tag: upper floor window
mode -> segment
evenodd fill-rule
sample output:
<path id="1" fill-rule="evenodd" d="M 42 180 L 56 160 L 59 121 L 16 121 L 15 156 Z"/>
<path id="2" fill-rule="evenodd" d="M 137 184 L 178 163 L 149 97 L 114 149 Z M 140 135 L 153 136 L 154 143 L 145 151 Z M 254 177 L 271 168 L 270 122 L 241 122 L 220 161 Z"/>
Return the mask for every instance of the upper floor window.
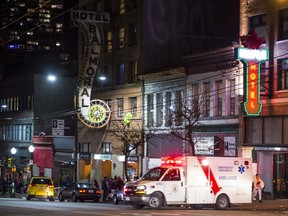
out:
<path id="1" fill-rule="evenodd" d="M 280 61 L 279 59 L 278 69 L 279 67 L 278 72 L 278 90 L 281 90 L 288 89 L 288 59 L 281 59 Z"/>
<path id="2" fill-rule="evenodd" d="M 175 125 L 180 126 L 178 125 L 182 125 L 183 119 L 183 110 L 184 96 L 184 92 L 182 91 L 176 91 L 175 96 Z"/>
<path id="3" fill-rule="evenodd" d="M 264 43 L 266 40 L 266 14 L 261 14 L 256 16 L 250 17 L 250 30 L 254 30 L 258 35 L 259 37 L 263 37 L 264 39 Z"/>
<path id="4" fill-rule="evenodd" d="M 128 3 L 128 10 L 132 10 L 137 8 L 137 0 L 129 0 Z"/>
<path id="5" fill-rule="evenodd" d="M 147 94 L 147 124 L 148 128 L 149 126 L 153 126 L 154 122 L 154 96 L 153 94 L 149 94 L 148 96 Z"/>
<path id="6" fill-rule="evenodd" d="M 124 46 L 124 39 L 125 33 L 124 28 L 120 28 L 118 34 L 118 44 L 119 48 L 123 48 Z"/>
<path id="7" fill-rule="evenodd" d="M 287 9 L 280 10 L 279 13 L 279 27 L 278 40 L 283 40 L 288 39 L 288 9 L 286 8 Z"/>
<path id="8" fill-rule="evenodd" d="M 106 35 L 106 44 L 107 48 L 106 46 L 106 51 L 111 52 L 113 47 L 112 46 L 112 32 L 107 32 Z"/>
<path id="9" fill-rule="evenodd" d="M 137 43 L 137 31 L 135 23 L 131 23 L 130 25 L 129 23 L 129 46 L 136 45 Z"/>
<path id="10" fill-rule="evenodd" d="M 123 117 L 124 109 L 124 102 L 123 98 L 118 98 L 117 100 L 118 110 L 117 111 L 118 117 Z"/>
<path id="11" fill-rule="evenodd" d="M 124 64 L 119 64 L 118 66 L 118 70 L 116 76 L 116 84 L 118 85 L 122 85 L 124 84 L 124 80 L 125 66 Z"/>
<path id="12" fill-rule="evenodd" d="M 235 79 L 231 79 L 233 80 L 229 80 L 229 95 L 230 97 L 229 96 L 230 100 L 230 115 L 235 115 Z"/>
<path id="13" fill-rule="evenodd" d="M 200 99 L 199 92 L 199 84 L 193 84 L 192 87 L 192 96 L 191 105 L 192 113 L 193 111 L 196 115 L 195 111 L 196 113 L 198 109 L 199 111 L 198 107 L 199 109 L 199 97 Z"/>
<path id="14" fill-rule="evenodd" d="M 129 70 L 128 79 L 128 83 L 135 83 L 137 78 L 137 61 L 133 61 L 129 62 Z"/>
<path id="15" fill-rule="evenodd" d="M 130 100 L 130 107 L 131 113 L 133 116 L 137 116 L 137 97 L 131 97 Z"/>
<path id="16" fill-rule="evenodd" d="M 216 116 L 222 116 L 222 110 L 223 94 L 223 84 L 222 79 L 221 81 L 217 81 L 216 84 L 216 105 L 217 103 L 216 108 Z"/>
<path id="17" fill-rule="evenodd" d="M 172 101 L 171 103 L 172 96 L 171 92 L 166 92 L 165 97 L 165 126 L 171 126 L 172 122 Z"/>
<path id="18" fill-rule="evenodd" d="M 210 116 L 210 98 L 211 86 L 209 82 L 205 83 L 203 83 L 203 116 L 206 117 Z"/>
<path id="19" fill-rule="evenodd" d="M 105 153 L 103 154 L 107 153 L 111 153 L 112 151 L 112 144 L 109 142 L 103 142 L 102 145 L 102 153 Z"/>
<path id="20" fill-rule="evenodd" d="M 162 126 L 163 122 L 163 94 L 161 93 L 157 93 L 156 96 L 157 105 L 156 106 L 156 126 Z"/>
<path id="21" fill-rule="evenodd" d="M 125 0 L 119 0 L 119 14 L 124 14 L 125 12 Z"/>

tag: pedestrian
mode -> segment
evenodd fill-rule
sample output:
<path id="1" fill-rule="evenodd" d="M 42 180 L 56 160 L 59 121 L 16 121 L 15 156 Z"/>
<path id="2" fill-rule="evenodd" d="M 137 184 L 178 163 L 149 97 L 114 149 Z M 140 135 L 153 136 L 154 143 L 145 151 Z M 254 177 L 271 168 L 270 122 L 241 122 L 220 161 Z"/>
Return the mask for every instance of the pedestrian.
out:
<path id="1" fill-rule="evenodd" d="M 97 180 L 98 179 L 94 179 L 94 186 L 99 189 L 100 189 L 99 184 Z"/>
<path id="2" fill-rule="evenodd" d="M 262 202 L 262 189 L 264 189 L 265 185 L 261 178 L 260 179 L 260 175 L 258 174 L 256 174 L 254 178 L 253 185 L 253 200 L 256 200 L 257 192 L 258 194 L 259 202 Z"/>
<path id="3" fill-rule="evenodd" d="M 106 176 L 105 176 L 101 183 L 101 188 L 103 191 L 103 202 L 106 201 L 107 197 L 111 191 L 110 188 L 109 182 L 109 178 Z"/>

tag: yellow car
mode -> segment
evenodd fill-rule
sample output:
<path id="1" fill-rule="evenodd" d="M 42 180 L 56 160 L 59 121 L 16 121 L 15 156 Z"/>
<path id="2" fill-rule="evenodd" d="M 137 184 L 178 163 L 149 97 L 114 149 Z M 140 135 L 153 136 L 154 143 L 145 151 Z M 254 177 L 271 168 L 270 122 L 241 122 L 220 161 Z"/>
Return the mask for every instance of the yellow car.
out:
<path id="1" fill-rule="evenodd" d="M 39 176 L 37 177 L 32 177 L 28 186 L 27 191 L 26 199 L 29 200 L 32 198 L 43 198 L 51 200 L 49 201 L 54 201 L 54 185 L 52 179 L 49 177 L 45 177 Z"/>

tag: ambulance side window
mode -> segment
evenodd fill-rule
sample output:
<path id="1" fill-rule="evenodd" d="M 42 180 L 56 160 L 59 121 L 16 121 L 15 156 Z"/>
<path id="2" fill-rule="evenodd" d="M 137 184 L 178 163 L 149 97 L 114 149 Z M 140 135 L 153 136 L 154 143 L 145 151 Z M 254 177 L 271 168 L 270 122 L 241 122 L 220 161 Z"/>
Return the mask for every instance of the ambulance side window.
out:
<path id="1" fill-rule="evenodd" d="M 179 181 L 181 180 L 180 176 L 180 172 L 179 169 L 172 169 L 170 170 L 169 170 L 167 174 L 165 176 L 163 180 L 166 181 Z"/>

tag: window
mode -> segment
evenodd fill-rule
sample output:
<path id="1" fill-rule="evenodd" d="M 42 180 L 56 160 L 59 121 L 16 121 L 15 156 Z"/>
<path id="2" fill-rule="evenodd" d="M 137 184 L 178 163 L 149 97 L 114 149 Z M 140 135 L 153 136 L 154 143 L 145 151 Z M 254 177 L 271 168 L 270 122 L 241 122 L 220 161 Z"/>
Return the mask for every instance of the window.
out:
<path id="1" fill-rule="evenodd" d="M 107 32 L 106 35 L 106 46 L 107 44 L 106 50 L 107 52 L 111 52 L 113 48 L 112 45 L 112 32 Z"/>
<path id="2" fill-rule="evenodd" d="M 268 84 L 267 79 L 268 79 L 268 75 L 266 75 L 266 71 L 268 71 L 267 68 L 264 67 L 266 66 L 265 63 L 261 63 L 260 66 L 260 94 L 262 95 L 266 95 L 267 93 L 268 88 Z"/>
<path id="3" fill-rule="evenodd" d="M 156 96 L 156 126 L 162 126 L 163 122 L 163 94 L 161 93 L 157 93 Z"/>
<path id="4" fill-rule="evenodd" d="M 123 98 L 118 98 L 117 101 L 118 108 L 118 112 L 116 113 L 118 113 L 118 117 L 123 117 L 124 109 L 124 102 Z"/>
<path id="5" fill-rule="evenodd" d="M 217 103 L 216 108 L 217 108 L 216 111 L 216 116 L 222 116 L 222 109 L 223 93 L 223 82 L 221 81 L 217 81 L 216 84 L 216 98 L 217 96 L 216 103 Z"/>
<path id="6" fill-rule="evenodd" d="M 128 83 L 134 83 L 136 82 L 137 74 L 137 61 L 131 61 L 129 64 L 129 74 Z"/>
<path id="7" fill-rule="evenodd" d="M 118 67 L 118 73 L 116 75 L 116 84 L 119 85 L 123 85 L 124 83 L 124 79 L 125 65 L 123 64 L 119 64 Z"/>
<path id="8" fill-rule="evenodd" d="M 175 111 L 176 119 L 175 124 L 178 126 L 182 124 L 183 123 L 182 119 L 183 117 L 183 104 L 184 100 L 183 99 L 184 95 L 183 91 L 176 91 L 175 98 Z"/>
<path id="9" fill-rule="evenodd" d="M 278 40 L 283 40 L 288 39 L 288 9 L 286 8 L 287 9 L 280 10 L 279 13 L 279 31 Z"/>
<path id="10" fill-rule="evenodd" d="M 288 89 L 288 59 L 280 59 L 278 65 L 279 65 L 278 76 L 278 90 L 281 90 Z"/>
<path id="11" fill-rule="evenodd" d="M 129 23 L 129 46 L 136 45 L 137 43 L 137 32 L 135 23 L 131 23 L 130 25 Z"/>
<path id="12" fill-rule="evenodd" d="M 119 0 L 119 14 L 124 14 L 125 12 L 125 0 Z"/>
<path id="13" fill-rule="evenodd" d="M 264 43 L 266 40 L 266 14 L 260 14 L 262 15 L 258 15 L 256 16 L 250 17 L 250 30 L 254 30 L 258 35 L 259 37 L 263 37 L 264 39 Z"/>
<path id="14" fill-rule="evenodd" d="M 131 97 L 130 100 L 130 107 L 131 113 L 133 116 L 137 116 L 137 97 Z"/>
<path id="15" fill-rule="evenodd" d="M 154 119 L 153 115 L 154 117 L 154 103 L 153 98 L 154 100 L 153 94 L 149 94 L 148 96 L 147 94 L 147 125 L 148 127 L 151 126 L 149 127 L 153 126 Z"/>
<path id="16" fill-rule="evenodd" d="M 199 115 L 199 105 L 200 107 L 199 101 L 200 103 L 199 98 L 200 98 L 199 91 L 199 84 L 193 84 L 192 87 L 192 93 L 191 108 L 192 114 L 193 112 L 195 116 L 198 115 Z"/>
<path id="17" fill-rule="evenodd" d="M 230 104 L 230 115 L 235 115 L 235 79 L 231 80 L 229 80 L 229 88 Z"/>
<path id="18" fill-rule="evenodd" d="M 89 142 L 82 142 L 84 143 L 80 143 L 80 152 L 90 153 L 91 151 L 91 146 Z"/>
<path id="19" fill-rule="evenodd" d="M 128 3 L 128 10 L 132 10 L 137 8 L 137 0 L 129 0 Z"/>
<path id="20" fill-rule="evenodd" d="M 171 96 L 171 92 L 166 92 L 165 97 L 165 119 L 166 123 L 165 121 L 165 126 L 171 126 L 172 122 L 172 113 L 171 108 L 172 110 Z"/>
<path id="21" fill-rule="evenodd" d="M 120 28 L 118 34 L 118 41 L 119 39 L 118 44 L 119 48 L 123 48 L 124 46 L 124 40 L 125 32 L 124 28 Z"/>
<path id="22" fill-rule="evenodd" d="M 112 146 L 110 142 L 103 142 L 102 145 L 102 153 L 107 154 L 111 153 L 112 151 Z"/>
<path id="23" fill-rule="evenodd" d="M 205 117 L 209 117 L 210 115 L 210 96 L 211 86 L 209 82 L 203 84 L 203 116 Z"/>

